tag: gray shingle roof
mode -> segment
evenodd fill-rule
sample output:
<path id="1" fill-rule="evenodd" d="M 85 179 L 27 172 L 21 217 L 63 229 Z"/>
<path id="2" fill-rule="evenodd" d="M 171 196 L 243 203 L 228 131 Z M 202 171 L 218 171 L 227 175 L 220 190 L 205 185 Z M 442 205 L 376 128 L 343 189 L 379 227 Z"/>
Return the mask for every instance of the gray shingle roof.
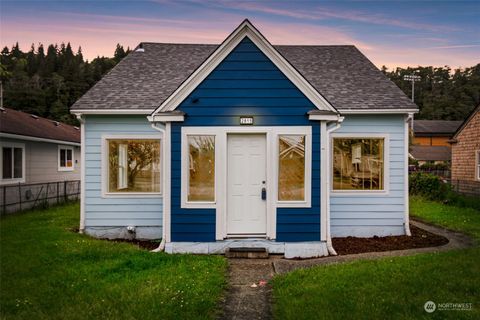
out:
<path id="1" fill-rule="evenodd" d="M 452 136 L 456 131 L 462 123 L 462 121 L 433 120 L 414 120 L 414 132 L 416 136 L 428 136 L 435 135 Z"/>
<path id="2" fill-rule="evenodd" d="M 198 67 L 216 49 L 218 45 L 143 43 L 144 52 L 132 52 L 107 74 L 72 106 L 71 110 L 88 109 L 152 109 L 157 107 Z M 413 109 L 417 108 L 396 85 L 387 78 L 354 46 L 281 46 L 273 46 L 336 108 L 340 110 L 379 109 Z"/>

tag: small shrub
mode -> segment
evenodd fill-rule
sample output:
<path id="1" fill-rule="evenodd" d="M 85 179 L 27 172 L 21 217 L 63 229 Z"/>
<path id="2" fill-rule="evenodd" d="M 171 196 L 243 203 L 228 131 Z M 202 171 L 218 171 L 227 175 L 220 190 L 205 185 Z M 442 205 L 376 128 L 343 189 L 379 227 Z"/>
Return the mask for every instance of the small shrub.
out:
<path id="1" fill-rule="evenodd" d="M 440 177 L 430 174 L 422 173 L 414 173 L 410 175 L 409 193 L 413 195 L 420 195 L 425 197 L 431 200 L 446 200 L 450 189 L 449 185 L 442 181 Z"/>

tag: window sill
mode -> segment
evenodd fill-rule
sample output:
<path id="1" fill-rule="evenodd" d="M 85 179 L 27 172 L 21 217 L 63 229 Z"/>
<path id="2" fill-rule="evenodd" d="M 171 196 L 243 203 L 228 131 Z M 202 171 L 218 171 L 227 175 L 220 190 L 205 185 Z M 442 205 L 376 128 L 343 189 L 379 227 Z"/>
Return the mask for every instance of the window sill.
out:
<path id="1" fill-rule="evenodd" d="M 277 201 L 276 206 L 278 208 L 311 208 L 311 202 L 307 201 Z"/>
<path id="2" fill-rule="evenodd" d="M 181 208 L 184 209 L 215 209 L 216 207 L 216 202 L 184 202 L 181 204 Z"/>
<path id="3" fill-rule="evenodd" d="M 343 191 L 337 190 L 330 190 L 330 195 L 333 196 L 385 196 L 389 194 L 389 190 L 360 190 L 356 191 L 352 190 L 347 190 Z"/>
<path id="4" fill-rule="evenodd" d="M 58 168 L 58 171 L 61 172 L 70 172 L 76 170 L 73 168 Z"/>
<path id="5" fill-rule="evenodd" d="M 157 198 L 163 196 L 162 192 L 156 193 L 130 193 L 124 192 L 126 193 L 122 193 L 118 192 L 120 193 L 104 193 L 102 194 L 102 198 Z"/>

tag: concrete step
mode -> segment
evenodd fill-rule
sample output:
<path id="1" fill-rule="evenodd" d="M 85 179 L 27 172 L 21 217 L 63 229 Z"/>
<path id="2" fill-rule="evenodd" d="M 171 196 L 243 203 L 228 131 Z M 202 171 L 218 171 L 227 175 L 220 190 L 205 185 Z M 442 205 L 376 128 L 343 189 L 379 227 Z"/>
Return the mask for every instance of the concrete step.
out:
<path id="1" fill-rule="evenodd" d="M 225 256 L 228 258 L 234 258 L 255 259 L 264 259 L 269 257 L 268 249 L 259 247 L 252 248 L 250 247 L 236 247 L 234 248 L 228 248 L 226 252 L 225 251 Z"/>

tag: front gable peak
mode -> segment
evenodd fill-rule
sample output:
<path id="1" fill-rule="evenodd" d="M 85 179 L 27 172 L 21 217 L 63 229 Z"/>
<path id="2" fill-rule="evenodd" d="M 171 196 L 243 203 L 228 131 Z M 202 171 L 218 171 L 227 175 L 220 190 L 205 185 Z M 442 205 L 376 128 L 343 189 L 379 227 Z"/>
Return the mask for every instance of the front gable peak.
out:
<path id="1" fill-rule="evenodd" d="M 250 22 L 247 18 L 235 29 L 207 59 L 151 114 L 152 116 L 163 113 L 169 113 L 175 110 L 212 71 L 243 41 L 247 38 L 257 46 L 265 55 L 316 107 L 318 110 L 327 111 L 337 114 L 337 110 L 297 71 L 268 41 Z"/>

